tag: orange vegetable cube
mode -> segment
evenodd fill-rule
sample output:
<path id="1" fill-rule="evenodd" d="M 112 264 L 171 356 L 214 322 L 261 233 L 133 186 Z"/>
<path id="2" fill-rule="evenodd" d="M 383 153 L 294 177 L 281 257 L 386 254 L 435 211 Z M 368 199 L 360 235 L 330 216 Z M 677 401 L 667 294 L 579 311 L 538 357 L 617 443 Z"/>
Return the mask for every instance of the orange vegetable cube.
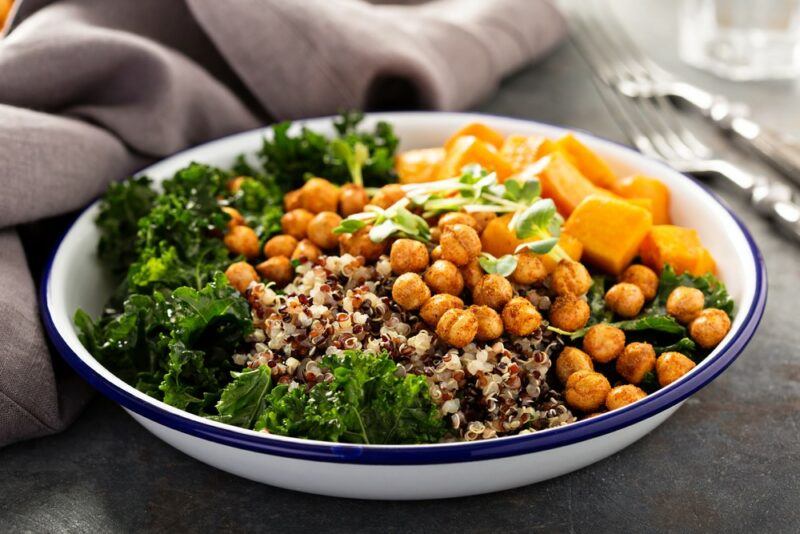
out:
<path id="1" fill-rule="evenodd" d="M 584 248 L 582 243 L 576 238 L 564 231 L 563 230 L 559 237 L 558 246 L 571 258 L 576 261 L 580 261 Z M 551 273 L 555 268 L 559 260 L 549 253 L 540 256 L 548 273 Z"/>
<path id="2" fill-rule="evenodd" d="M 620 274 L 632 261 L 652 226 L 652 217 L 649 211 L 624 200 L 608 196 L 592 195 L 584 199 L 575 209 L 564 224 L 563 230 L 578 239 L 584 245 L 583 256 L 586 261 L 603 270 L 612 274 Z"/>
<path id="3" fill-rule="evenodd" d="M 653 215 L 653 200 L 650 198 L 636 197 L 638 198 L 625 198 L 626 201 L 632 204 L 646 209 Z"/>
<path id="4" fill-rule="evenodd" d="M 644 264 L 659 272 L 663 269 L 665 263 L 671 265 L 677 274 L 687 272 L 694 274 L 701 274 L 715 271 L 715 264 L 713 258 L 703 246 L 697 233 L 694 229 L 687 228 L 671 225 L 654 225 L 641 245 L 639 253 Z"/>
<path id="5" fill-rule="evenodd" d="M 463 167 L 469 164 L 478 164 L 487 170 L 496 172 L 499 180 L 502 181 L 512 173 L 511 167 L 507 161 L 501 157 L 497 149 L 493 146 L 473 136 L 462 136 L 455 141 L 447 151 L 438 173 L 438 179 L 445 179 L 460 176 Z"/>
<path id="6" fill-rule="evenodd" d="M 398 175 L 400 183 L 418 183 L 434 181 L 438 178 L 439 170 L 445 157 L 445 149 L 438 147 L 434 148 L 430 148 L 410 150 L 397 154 L 395 162 L 395 169 Z"/>
<path id="7" fill-rule="evenodd" d="M 498 149 L 500 149 L 504 142 L 504 136 L 500 133 L 492 128 L 482 123 L 475 122 L 470 123 L 463 127 L 455 133 L 445 142 L 444 146 L 445 150 L 449 150 L 459 137 L 468 136 L 473 136 Z"/>
<path id="8" fill-rule="evenodd" d="M 586 178 L 580 172 L 561 151 L 557 150 L 549 154 L 551 160 L 549 164 L 539 176 L 541 183 L 542 191 L 541 195 L 545 198 L 552 198 L 559 212 L 565 216 L 569 216 L 578 205 L 587 197 L 591 195 L 614 196 L 611 192 L 599 188 Z"/>
<path id="9" fill-rule="evenodd" d="M 515 253 L 516 247 L 526 241 L 519 240 L 514 232 L 508 226 L 513 214 L 507 214 L 490 221 L 481 236 L 482 250 L 496 257 Z M 574 260 L 579 261 L 584 248 L 580 241 L 563 231 L 559 237 L 558 246 Z M 549 254 L 540 256 L 548 272 L 552 272 L 558 261 Z"/>
<path id="10" fill-rule="evenodd" d="M 572 157 L 571 159 L 581 173 L 593 183 L 597 186 L 612 190 L 617 181 L 617 177 L 606 162 L 584 144 L 571 134 L 567 134 L 555 143 L 557 147 L 561 149 Z"/>
<path id="11" fill-rule="evenodd" d="M 670 207 L 670 192 L 666 185 L 654 178 L 641 175 L 634 175 L 621 179 L 612 190 L 624 198 L 650 198 L 653 202 L 653 218 L 654 224 L 659 225 L 670 224 L 669 205 Z"/>
<path id="12" fill-rule="evenodd" d="M 544 138 L 539 136 L 528 136 L 512 134 L 506 138 L 500 150 L 500 155 L 508 162 L 515 173 L 519 172 L 527 166 L 533 163 L 539 159 L 539 149 L 543 142 L 548 141 Z"/>

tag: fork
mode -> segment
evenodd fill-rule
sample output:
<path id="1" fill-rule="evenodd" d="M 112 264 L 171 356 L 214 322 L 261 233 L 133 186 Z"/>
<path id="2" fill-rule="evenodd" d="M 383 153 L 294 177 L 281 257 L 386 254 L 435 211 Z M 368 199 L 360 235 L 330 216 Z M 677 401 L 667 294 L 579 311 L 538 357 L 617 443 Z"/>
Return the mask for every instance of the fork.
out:
<path id="1" fill-rule="evenodd" d="M 730 162 L 716 157 L 711 149 L 690 132 L 682 123 L 680 116 L 664 95 L 655 95 L 651 98 L 630 98 L 612 89 L 620 76 L 633 76 L 632 72 L 621 72 L 615 69 L 602 44 L 590 38 L 586 28 L 586 22 L 582 15 L 576 13 L 571 19 L 577 31 L 572 32 L 572 41 L 594 71 L 593 81 L 614 119 L 633 145 L 645 155 L 662 161 L 679 171 L 701 178 L 713 176 L 722 178 L 734 186 L 735 190 L 746 196 L 759 213 L 773 220 L 780 229 L 800 242 L 800 206 L 791 187 L 779 181 L 753 174 Z"/>
<path id="2" fill-rule="evenodd" d="M 635 44 L 605 1 L 587 0 L 574 6 L 570 3 L 565 6 L 571 9 L 573 18 L 580 17 L 588 39 L 612 55 L 605 64 L 611 75 L 604 79 L 610 86 L 629 98 L 638 99 L 646 98 L 658 101 L 663 105 L 669 103 L 667 99 L 687 104 L 698 111 L 726 133 L 732 133 L 734 137 L 796 183 L 800 185 L 800 140 L 764 127 L 748 117 L 749 112 L 746 105 L 730 102 L 722 95 L 713 95 L 694 85 L 678 80 L 643 53 Z"/>

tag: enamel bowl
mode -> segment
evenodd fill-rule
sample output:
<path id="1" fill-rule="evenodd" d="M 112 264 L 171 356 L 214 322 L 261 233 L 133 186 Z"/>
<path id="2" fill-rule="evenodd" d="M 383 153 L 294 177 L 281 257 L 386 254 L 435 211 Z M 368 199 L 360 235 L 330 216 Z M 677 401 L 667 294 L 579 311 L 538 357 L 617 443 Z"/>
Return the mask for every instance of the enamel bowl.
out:
<path id="1" fill-rule="evenodd" d="M 78 217 L 54 251 L 42 284 L 41 305 L 46 328 L 55 346 L 70 365 L 95 388 L 118 403 L 151 433 L 196 459 L 242 477 L 285 488 L 333 496 L 373 499 L 428 499 L 478 494 L 526 485 L 577 470 L 625 448 L 661 424 L 689 397 L 725 370 L 744 349 L 754 333 L 763 314 L 766 297 L 766 274 L 764 263 L 751 235 L 739 220 L 720 200 L 693 180 L 630 149 L 586 134 L 578 134 L 582 141 L 608 160 L 620 175 L 640 173 L 659 178 L 671 188 L 673 221 L 696 229 L 716 259 L 721 277 L 738 305 L 730 333 L 708 358 L 680 380 L 629 406 L 584 421 L 531 434 L 468 443 L 392 446 L 340 444 L 268 435 L 221 424 L 178 410 L 137 391 L 102 367 L 81 344 L 71 318 L 78 307 L 98 316 L 111 288 L 95 253 L 99 235 L 94 223 L 99 208 L 96 201 Z M 377 119 L 392 122 L 402 142 L 401 149 L 441 145 L 447 137 L 467 122 L 482 121 L 504 133 L 541 134 L 553 137 L 564 135 L 565 129 L 534 122 L 483 115 L 448 113 L 389 113 L 369 115 L 363 126 L 370 127 Z M 157 181 L 171 176 L 177 170 L 193 161 L 228 167 L 239 153 L 256 153 L 268 128 L 234 135 L 183 152 L 141 171 Z M 305 125 L 326 134 L 334 133 L 330 117 L 305 121 Z"/>

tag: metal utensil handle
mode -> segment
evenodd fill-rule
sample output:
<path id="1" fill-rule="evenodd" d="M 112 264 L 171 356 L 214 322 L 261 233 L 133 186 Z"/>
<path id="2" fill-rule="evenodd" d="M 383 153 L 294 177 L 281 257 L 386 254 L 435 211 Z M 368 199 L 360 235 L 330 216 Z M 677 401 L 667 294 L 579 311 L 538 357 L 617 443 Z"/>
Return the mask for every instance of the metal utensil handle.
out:
<path id="1" fill-rule="evenodd" d="M 716 160 L 714 167 L 716 173 L 734 185 L 743 194 L 747 196 L 750 202 L 760 214 L 770 219 L 784 232 L 800 243 L 800 200 L 792 187 L 779 181 L 762 176 L 754 175 L 729 162 Z"/>

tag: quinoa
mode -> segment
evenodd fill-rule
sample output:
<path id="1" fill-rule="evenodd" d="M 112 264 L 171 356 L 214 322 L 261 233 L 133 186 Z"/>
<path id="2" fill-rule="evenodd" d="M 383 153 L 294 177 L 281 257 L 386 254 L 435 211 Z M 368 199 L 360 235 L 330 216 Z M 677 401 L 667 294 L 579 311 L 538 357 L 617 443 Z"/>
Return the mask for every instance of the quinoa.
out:
<path id="1" fill-rule="evenodd" d="M 363 258 L 346 255 L 329 256 L 297 266 L 295 279 L 280 292 L 262 283 L 252 283 L 246 293 L 252 312 L 255 329 L 248 339 L 250 351 L 234 355 L 234 363 L 252 368 L 269 365 L 274 380 L 290 387 L 307 387 L 332 378 L 318 365 L 322 357 L 349 349 L 360 349 L 376 353 L 386 351 L 397 364 L 399 375 L 409 373 L 426 376 L 431 398 L 452 428 L 444 441 L 474 440 L 534 431 L 562 425 L 575 420 L 559 393 L 547 382 L 552 357 L 564 346 L 560 336 L 542 327 L 527 337 L 504 336 L 489 342 L 472 342 L 461 350 L 445 345 L 417 313 L 403 310 L 390 298 L 394 278 L 387 255 L 383 256 L 373 265 L 365 265 Z M 528 289 L 526 295 L 536 306 L 549 306 L 549 297 Z"/>

